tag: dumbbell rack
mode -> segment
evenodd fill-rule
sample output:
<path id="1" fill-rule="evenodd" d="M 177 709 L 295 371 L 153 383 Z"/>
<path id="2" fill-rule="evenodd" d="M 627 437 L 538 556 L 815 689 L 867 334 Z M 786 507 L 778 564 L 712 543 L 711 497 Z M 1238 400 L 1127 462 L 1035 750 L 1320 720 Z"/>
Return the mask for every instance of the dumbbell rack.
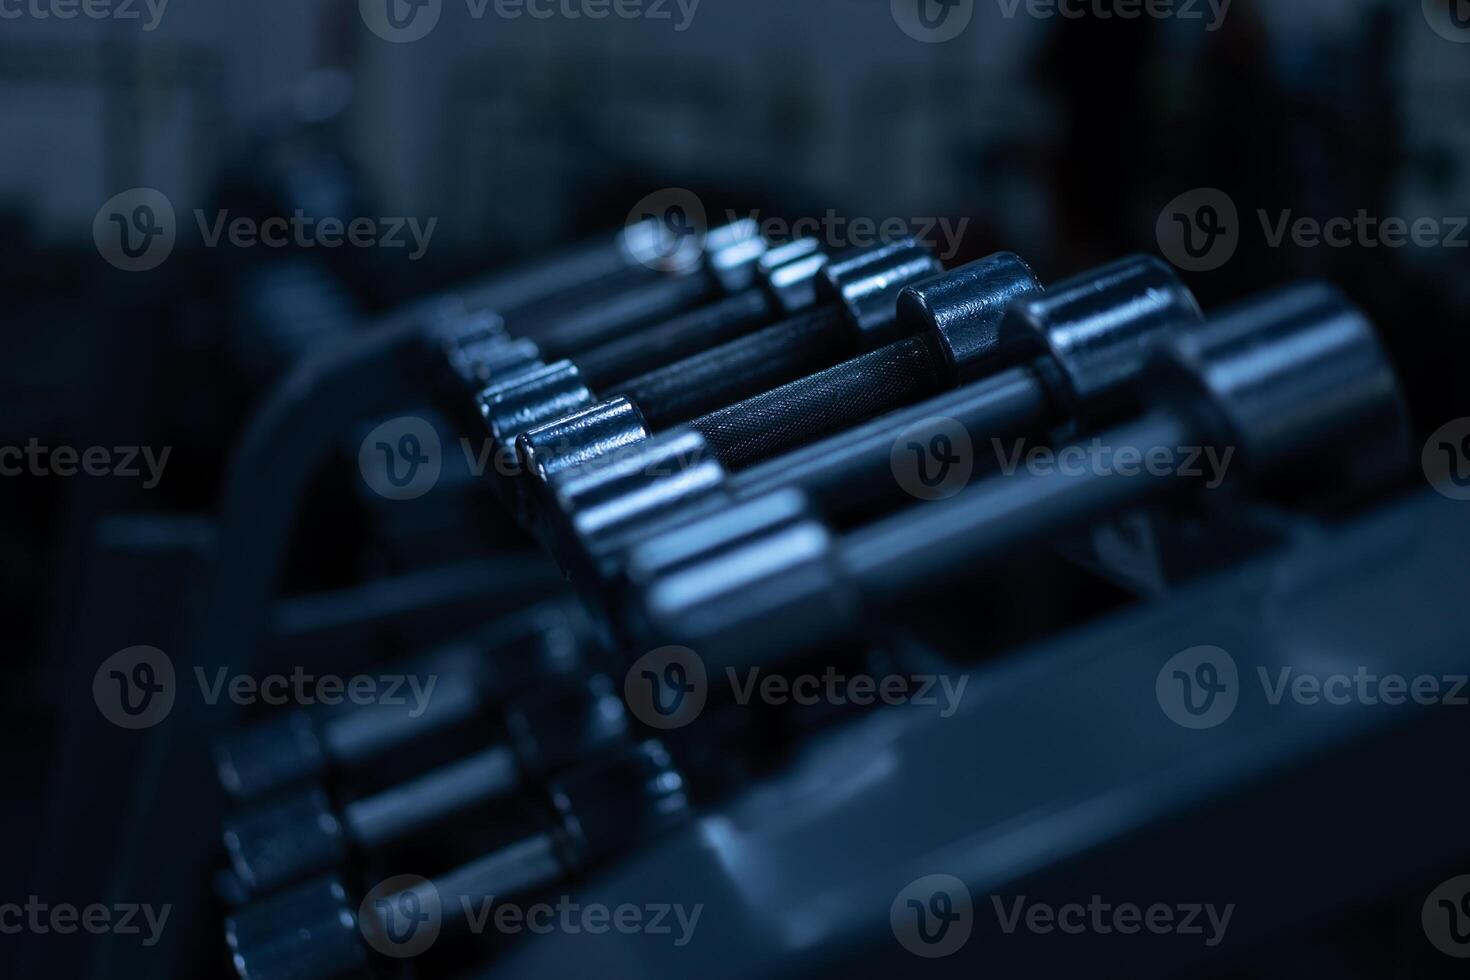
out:
<path id="1" fill-rule="evenodd" d="M 1167 726 L 1157 708 L 1137 703 L 1153 687 L 1129 680 L 1214 630 L 1241 660 L 1242 671 L 1273 663 L 1277 623 L 1299 621 L 1300 630 L 1328 628 L 1303 580 L 1405 533 L 1434 532 L 1435 552 L 1368 564 L 1351 584 L 1331 582 L 1335 594 L 1368 587 L 1405 598 L 1422 578 L 1450 566 L 1470 527 L 1440 501 L 1409 497 L 1327 529 L 1294 513 L 1247 503 L 1227 514 L 1150 514 L 1150 528 L 1163 540 L 1186 538 L 1195 550 L 1164 548 L 1185 563 L 1166 572 L 1153 548 L 1136 549 L 1149 573 L 1113 556 L 1093 564 L 1154 600 L 1145 608 L 1124 608 L 1064 639 L 977 666 L 971 677 L 984 696 L 942 729 L 912 712 L 885 711 L 807 740 L 781 771 L 588 886 L 588 901 L 603 893 L 623 901 L 717 890 L 723 897 L 692 949 L 666 950 L 645 942 L 610 951 L 605 938 L 529 944 L 495 963 L 494 976 L 566 975 L 571 969 L 617 976 L 787 974 L 913 965 L 887 930 L 887 903 L 908 881 L 939 868 L 957 868 L 977 896 L 997 890 L 1044 890 L 1082 867 L 1121 890 L 1186 888 L 1191 880 L 1228 892 L 1257 858 L 1227 849 L 1198 876 L 1179 883 L 1179 863 L 1143 854 L 1174 835 L 1181 805 L 1206 813 L 1213 828 L 1261 816 L 1244 802 L 1289 784 L 1297 821 L 1363 797 L 1326 775 L 1342 763 L 1342 746 L 1360 743 L 1386 760 L 1400 738 L 1434 738 L 1443 722 L 1430 718 L 1388 733 L 1371 718 L 1327 726 L 1293 717 L 1263 717 L 1220 731 L 1200 754 L 1179 732 L 1123 729 L 1111 743 L 1097 739 L 1105 720 L 1131 716 Z M 228 482 L 216 561 L 194 654 L 202 667 L 247 665 L 263 635 L 292 522 L 311 475 L 351 425 L 422 404 L 425 306 L 393 319 L 358 341 L 303 364 L 277 393 L 245 438 Z M 944 971 L 1003 970 L 1057 955 L 1055 969 L 1081 968 L 1096 951 L 973 942 L 967 954 L 944 961 Z M 1427 597 L 1444 616 L 1413 648 L 1427 666 L 1449 657 L 1452 595 Z M 1362 662 L 1374 662 L 1361 606 L 1340 608 L 1356 629 L 1332 629 Z M 935 662 L 956 662 L 942 640 L 899 626 L 897 643 Z M 1055 754 L 1024 771 L 1006 754 L 1007 745 L 1044 745 Z M 1418 786 L 1418 796 L 1440 807 L 1459 801 L 1460 789 Z M 1181 967 L 1192 951 L 1155 950 L 1160 975 Z M 1325 886 L 1312 889 L 1314 914 L 1332 908 L 1344 895 Z M 1377 887 L 1413 884 L 1403 866 L 1380 869 Z M 1387 766 L 1380 775 L 1409 791 L 1411 768 Z M 843 782 L 843 774 L 865 788 L 852 795 L 812 787 Z M 892 825 L 891 801 L 903 801 L 904 826 Z M 1428 866 L 1456 855 L 1417 854 Z M 923 602 L 909 612 L 927 619 Z"/>

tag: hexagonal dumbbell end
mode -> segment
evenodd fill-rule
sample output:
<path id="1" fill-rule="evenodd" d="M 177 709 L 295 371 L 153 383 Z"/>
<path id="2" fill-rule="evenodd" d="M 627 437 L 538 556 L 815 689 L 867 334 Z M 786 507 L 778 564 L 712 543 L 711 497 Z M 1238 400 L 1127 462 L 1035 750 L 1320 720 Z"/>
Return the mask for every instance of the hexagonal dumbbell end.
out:
<path id="1" fill-rule="evenodd" d="M 231 796 L 238 800 L 253 799 L 282 788 L 317 778 L 325 771 L 326 761 L 312 719 L 305 711 L 295 710 L 268 721 L 248 726 L 220 742 L 213 751 L 219 782 Z"/>
<path id="2" fill-rule="evenodd" d="M 1210 318 L 1202 328 L 1183 334 L 1164 347 L 1156 361 L 1159 384 L 1169 386 L 1181 407 L 1201 421 L 1221 445 L 1235 446 L 1247 473 L 1309 493 L 1370 491 L 1403 474 L 1411 457 L 1408 412 L 1391 366 L 1366 315 L 1330 285 L 1311 283 L 1279 290 L 1234 306 Z"/>
<path id="3" fill-rule="evenodd" d="M 499 462 L 514 463 L 515 442 L 521 434 L 541 424 L 569 415 L 593 404 L 594 398 L 574 364 L 569 361 L 561 361 L 530 372 L 507 384 L 492 387 L 481 393 L 478 400 L 489 434 L 493 477 L 490 484 L 513 511 L 524 518 L 527 508 L 514 472 L 501 472 Z"/>
<path id="4" fill-rule="evenodd" d="M 1134 403 L 1138 378 L 1160 342 L 1181 327 L 1196 325 L 1204 318 L 1197 300 L 1168 265 L 1153 256 L 1132 256 L 1061 283 L 1043 295 L 1024 298 L 1013 304 L 1000 324 L 997 342 L 998 356 L 1008 363 L 1034 362 L 1040 366 L 1057 406 L 1057 416 L 1070 420 L 1057 437 L 1067 437 L 1116 413 L 1123 403 Z"/>
<path id="5" fill-rule="evenodd" d="M 538 698 L 535 702 L 515 708 L 506 716 L 506 727 L 524 769 L 537 774 L 545 774 L 597 755 L 626 738 L 629 726 L 624 706 L 607 675 L 596 674 L 584 682 L 566 686 L 563 690 Z"/>
<path id="6" fill-rule="evenodd" d="M 358 928 L 356 912 L 346 887 L 336 876 L 315 880 L 297 888 L 241 910 L 226 919 L 225 935 L 235 969 L 241 980 L 369 980 L 376 975 L 371 969 L 369 951 Z"/>
<path id="7" fill-rule="evenodd" d="M 944 268 L 928 248 L 912 238 L 904 238 L 879 247 L 862 249 L 830 260 L 815 280 L 818 301 L 838 304 L 859 339 L 857 350 L 873 350 L 903 336 L 895 312 L 898 295 L 910 285 L 943 274 Z"/>
<path id="8" fill-rule="evenodd" d="M 947 367 L 950 388 L 974 381 L 997 366 L 991 358 L 998 345 L 1000 325 L 1009 307 L 1024 297 L 1040 294 L 1043 288 L 1027 263 L 1014 253 L 1000 252 L 967 264 L 923 283 L 907 287 L 897 298 L 896 316 L 906 332 L 931 339 Z"/>
<path id="9" fill-rule="evenodd" d="M 681 429 L 653 437 L 603 457 L 593 463 L 559 473 L 551 484 L 554 505 L 545 509 L 547 536 L 555 557 L 573 580 L 594 580 L 598 573 L 597 558 L 616 547 L 619 533 L 655 513 L 669 511 L 721 492 L 727 474 L 699 433 Z"/>
<path id="10" fill-rule="evenodd" d="M 651 739 L 572 773 L 548 786 L 550 797 L 570 842 L 569 848 L 575 865 L 593 865 L 664 834 L 687 818 L 690 811 L 685 782 L 662 743 Z"/>
<path id="11" fill-rule="evenodd" d="M 630 595 L 624 619 L 638 646 L 647 649 L 668 644 L 687 644 L 706 661 L 712 674 L 729 667 L 741 668 L 762 663 L 768 645 L 782 649 L 821 647 L 857 622 L 858 602 L 843 581 L 834 562 L 833 535 L 815 518 L 803 493 L 782 490 L 739 503 L 633 546 L 627 553 L 624 569 Z M 751 644 L 751 626 L 760 625 L 761 643 Z"/>
<path id="12" fill-rule="evenodd" d="M 802 238 L 770 249 L 757 262 L 758 278 L 778 310 L 789 316 L 809 308 L 817 302 L 817 278 L 830 260 L 822 250 L 821 243 L 813 238 Z"/>
<path id="13" fill-rule="evenodd" d="M 339 866 L 347 857 L 347 847 L 343 829 L 323 791 L 315 789 L 285 799 L 258 806 L 228 818 L 224 825 L 224 844 L 232 867 L 242 886 L 252 894 L 262 894 L 303 878 Z"/>

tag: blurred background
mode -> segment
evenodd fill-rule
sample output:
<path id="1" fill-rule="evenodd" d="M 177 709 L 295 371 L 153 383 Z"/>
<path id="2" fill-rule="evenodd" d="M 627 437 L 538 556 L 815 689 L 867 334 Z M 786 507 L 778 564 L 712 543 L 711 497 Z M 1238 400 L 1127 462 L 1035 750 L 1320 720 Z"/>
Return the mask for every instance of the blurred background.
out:
<path id="1" fill-rule="evenodd" d="M 640 197 L 672 186 L 694 191 L 714 221 L 727 214 L 792 221 L 829 215 L 957 229 L 951 263 L 1006 247 L 1027 257 L 1046 281 L 1132 251 L 1157 252 L 1170 203 L 1199 188 L 1221 189 L 1238 208 L 1239 249 L 1220 267 L 1185 274 L 1207 307 L 1306 275 L 1336 280 L 1377 319 L 1408 390 L 1421 436 L 1465 410 L 1457 351 L 1470 306 L 1470 230 L 1458 229 L 1460 246 L 1272 246 L 1259 217 L 1470 216 L 1470 48 L 1432 26 L 1470 24 L 1461 0 L 1233 0 L 1223 12 L 1199 0 L 1186 18 L 1039 17 L 1004 0 L 976 0 L 969 26 L 944 44 L 913 38 L 884 0 L 687 0 L 640 19 L 508 18 L 445 0 L 435 29 L 414 43 L 389 43 L 367 28 L 358 4 L 344 0 L 188 0 L 136 5 L 137 19 L 35 16 L 35 0 L 0 0 L 0 445 L 170 445 L 167 474 L 156 488 L 125 480 L 59 480 L 31 475 L 0 479 L 0 612 L 5 622 L 5 795 L 16 841 L 45 824 L 53 754 L 66 736 L 55 694 L 100 540 L 172 554 L 207 540 L 224 461 L 251 406 L 302 350 L 355 331 L 393 307 L 623 225 Z M 425 249 L 209 247 L 194 214 L 411 217 L 434 229 Z M 98 254 L 92 230 L 104 201 L 137 186 L 160 190 L 178 215 L 178 244 L 164 265 L 142 276 L 117 269 Z M 345 576 L 341 554 L 298 555 L 291 571 L 296 588 L 327 587 Z M 28 881 L 33 854 L 6 847 L 0 879 Z M 173 515 L 137 539 L 133 513 Z"/>

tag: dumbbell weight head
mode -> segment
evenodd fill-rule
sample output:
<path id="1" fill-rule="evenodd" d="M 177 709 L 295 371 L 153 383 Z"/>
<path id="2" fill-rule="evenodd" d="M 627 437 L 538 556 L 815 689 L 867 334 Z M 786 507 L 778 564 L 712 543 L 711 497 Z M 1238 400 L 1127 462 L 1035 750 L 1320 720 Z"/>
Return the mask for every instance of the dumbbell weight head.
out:
<path id="1" fill-rule="evenodd" d="M 1045 529 L 1044 537 L 1145 501 L 1146 495 L 1191 484 L 1145 474 L 1132 481 L 1105 474 L 1071 474 L 995 476 L 944 502 L 922 505 L 839 540 L 814 516 L 800 517 L 809 502 L 789 491 L 769 494 L 635 546 L 625 562 L 631 605 L 625 620 L 637 630 L 637 646 L 687 645 L 718 666 L 742 666 L 791 654 L 856 631 L 858 612 L 875 599 L 918 589 L 972 565 L 990 563 Z M 1386 458 L 1400 464 L 1409 457 L 1404 410 L 1398 388 L 1368 321 L 1332 288 L 1310 285 L 1268 295 L 1226 311 L 1197 329 L 1171 339 L 1150 357 L 1144 388 L 1162 404 L 1133 424 L 1098 436 L 1106 445 L 1190 445 L 1239 448 L 1230 476 L 1260 485 L 1307 470 L 1320 488 L 1323 474 L 1380 480 Z M 745 639 L 758 623 L 762 647 L 757 651 Z M 1364 489 L 1358 482 L 1336 491 Z"/>
<path id="2" fill-rule="evenodd" d="M 1041 288 L 1028 266 L 1012 253 L 999 253 L 963 267 L 895 290 L 896 286 L 929 269 L 924 252 L 896 250 L 905 263 L 880 275 L 852 275 L 838 262 L 829 267 L 823 290 L 839 299 L 863 339 L 863 349 L 880 348 L 898 338 L 916 333 L 937 349 L 953 375 L 946 383 L 958 383 L 960 366 L 994 347 L 997 325 L 1010 301 Z M 544 515 L 542 535 L 557 548 L 573 530 L 565 527 L 562 515 L 576 513 L 577 505 L 554 484 L 575 472 L 593 482 L 604 501 L 608 481 L 630 479 L 638 486 L 627 486 L 627 493 L 642 494 L 644 484 L 659 477 L 657 468 L 621 467 L 599 474 L 584 474 L 601 459 L 647 440 L 650 435 L 634 412 L 623 410 L 626 427 L 607 433 L 595 444 L 576 438 L 587 430 L 585 419 L 574 417 L 528 431 L 516 445 L 534 498 L 544 503 L 537 510 Z M 919 289 L 926 302 L 900 304 L 900 297 Z M 690 480 L 684 486 L 693 491 L 699 482 Z M 945 289 L 928 292 L 937 283 L 945 283 Z M 663 449 L 654 449 L 652 459 L 659 457 Z"/>
<path id="3" fill-rule="evenodd" d="M 905 291 L 900 299 L 900 314 L 926 324 L 925 335 L 937 337 L 956 379 L 975 380 L 980 370 L 995 371 L 1020 363 L 1036 365 L 1054 404 L 1051 417 L 1063 420 L 1063 434 L 1101 423 L 1115 413 L 1125 391 L 1132 391 L 1153 347 L 1180 327 L 1196 323 L 1201 316 L 1197 302 L 1165 263 L 1138 255 L 1063 283 L 1049 293 L 1019 295 L 998 315 L 995 308 L 1008 291 L 992 292 L 983 262 Z M 731 499 L 722 467 L 697 434 L 678 430 L 651 439 L 602 472 L 590 467 L 564 474 L 557 483 L 554 533 L 558 558 L 574 577 L 588 576 L 602 584 L 616 573 L 618 554 L 640 536 L 639 525 L 673 526 L 681 509 L 693 514 L 714 510 Z M 808 446 L 811 452 L 839 458 L 851 452 L 843 435 Z M 922 406 L 892 417 L 894 436 L 927 417 Z M 673 481 L 662 475 L 677 466 L 689 469 Z M 1012 433 L 976 431 L 979 440 Z"/>
<path id="4" fill-rule="evenodd" d="M 646 438 L 650 434 L 639 412 L 623 407 L 605 412 L 596 403 L 572 362 L 563 362 L 518 384 L 482 393 L 480 400 L 495 449 L 515 445 L 519 472 L 533 473 L 539 483 L 566 466 L 563 456 L 577 462 Z M 910 239 L 862 250 L 827 262 L 814 281 L 818 304 L 829 303 L 841 310 L 854 343 L 863 349 L 887 340 L 895 328 L 894 309 L 898 293 L 908 285 L 943 271 L 927 248 Z M 523 518 L 530 519 L 529 504 L 519 479 L 498 480 L 499 491 Z"/>
<path id="5" fill-rule="evenodd" d="M 226 920 L 226 937 L 238 975 L 259 980 L 331 980 L 379 975 L 370 970 L 381 966 L 370 947 L 400 958 L 414 953 L 416 940 L 425 950 L 441 932 L 451 933 L 463 926 L 465 913 L 484 899 L 506 900 L 544 887 L 667 832 L 688 817 L 690 809 L 684 778 L 661 743 L 650 739 L 560 777 L 547 786 L 548 820 L 544 831 L 516 841 L 430 881 L 403 882 L 427 900 L 416 907 L 434 909 L 430 931 L 417 939 L 380 931 L 381 922 L 363 920 L 359 915 L 396 905 L 401 893 L 369 893 L 383 902 L 365 903 L 337 875 L 316 879 L 240 910 Z"/>
<path id="6" fill-rule="evenodd" d="M 1001 322 L 996 339 L 995 358 L 1008 364 L 1033 362 L 1043 370 L 1064 425 L 1055 437 L 1064 439 L 1121 411 L 1137 390 L 1136 383 L 1162 339 L 1174 334 L 1177 327 L 1198 324 L 1204 317 L 1196 299 L 1166 263 L 1153 256 L 1134 256 L 1058 285 L 1045 295 L 1017 300 Z"/>
<path id="7" fill-rule="evenodd" d="M 1198 412 L 1200 425 L 1215 433 L 1219 443 L 1238 447 L 1238 462 L 1257 480 L 1291 484 L 1294 492 L 1351 496 L 1372 491 L 1403 473 L 1410 456 L 1410 428 L 1402 391 L 1370 320 L 1336 288 L 1319 282 L 1279 291 L 1255 303 L 1247 302 L 1213 317 L 1205 328 L 1182 335 L 1155 359 L 1155 385 L 1173 392 L 1173 404 Z"/>
<path id="8" fill-rule="evenodd" d="M 348 890 L 340 878 L 333 876 L 311 882 L 225 919 L 225 938 L 236 973 L 243 980 L 307 980 L 311 978 L 331 978 L 335 980 L 371 980 L 375 975 Z"/>

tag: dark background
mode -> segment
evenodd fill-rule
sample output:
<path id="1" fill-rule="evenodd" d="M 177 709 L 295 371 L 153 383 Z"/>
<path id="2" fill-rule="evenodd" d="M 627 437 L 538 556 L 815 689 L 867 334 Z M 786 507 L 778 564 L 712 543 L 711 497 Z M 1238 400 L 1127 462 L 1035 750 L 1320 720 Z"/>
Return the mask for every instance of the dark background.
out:
<path id="1" fill-rule="evenodd" d="M 332 0 L 172 0 L 156 31 L 135 22 L 0 19 L 0 445 L 171 445 L 167 478 L 153 491 L 123 480 L 0 478 L 0 622 L 4 622 L 5 821 L 12 843 L 0 858 L 0 880 L 25 882 L 60 727 L 59 660 L 77 631 L 75 604 L 92 545 L 119 513 L 176 514 L 159 548 L 207 528 L 187 520 L 214 507 L 223 460 L 250 405 L 301 349 L 360 328 L 374 312 L 621 225 L 640 196 L 673 185 L 695 191 L 714 214 L 757 209 L 764 215 L 969 220 L 957 262 L 1003 247 L 1023 254 L 1048 281 L 1131 251 L 1158 251 L 1155 227 L 1167 202 L 1196 187 L 1222 188 L 1240 207 L 1242 246 L 1222 269 L 1185 276 L 1207 307 L 1306 275 L 1333 279 L 1374 315 L 1409 392 L 1421 437 L 1464 411 L 1459 366 L 1470 298 L 1470 248 L 1269 247 L 1255 215 L 1449 217 L 1470 215 L 1470 48 L 1432 32 L 1419 0 L 1235 0 L 1218 31 L 1197 20 L 1039 19 L 979 0 L 969 29 L 948 44 L 921 44 L 899 30 L 884 0 L 703 0 L 686 32 L 670 21 L 472 20 L 459 0 L 447 0 L 436 31 L 415 44 L 387 44 L 365 30 L 355 3 Z M 420 262 L 388 250 L 204 249 L 191 211 L 438 218 L 429 250 Z M 179 248 L 158 271 L 129 275 L 107 266 L 92 244 L 92 221 L 104 200 L 135 185 L 161 189 L 179 213 Z M 328 558 L 298 561 L 297 584 L 330 585 L 344 570 Z"/>

